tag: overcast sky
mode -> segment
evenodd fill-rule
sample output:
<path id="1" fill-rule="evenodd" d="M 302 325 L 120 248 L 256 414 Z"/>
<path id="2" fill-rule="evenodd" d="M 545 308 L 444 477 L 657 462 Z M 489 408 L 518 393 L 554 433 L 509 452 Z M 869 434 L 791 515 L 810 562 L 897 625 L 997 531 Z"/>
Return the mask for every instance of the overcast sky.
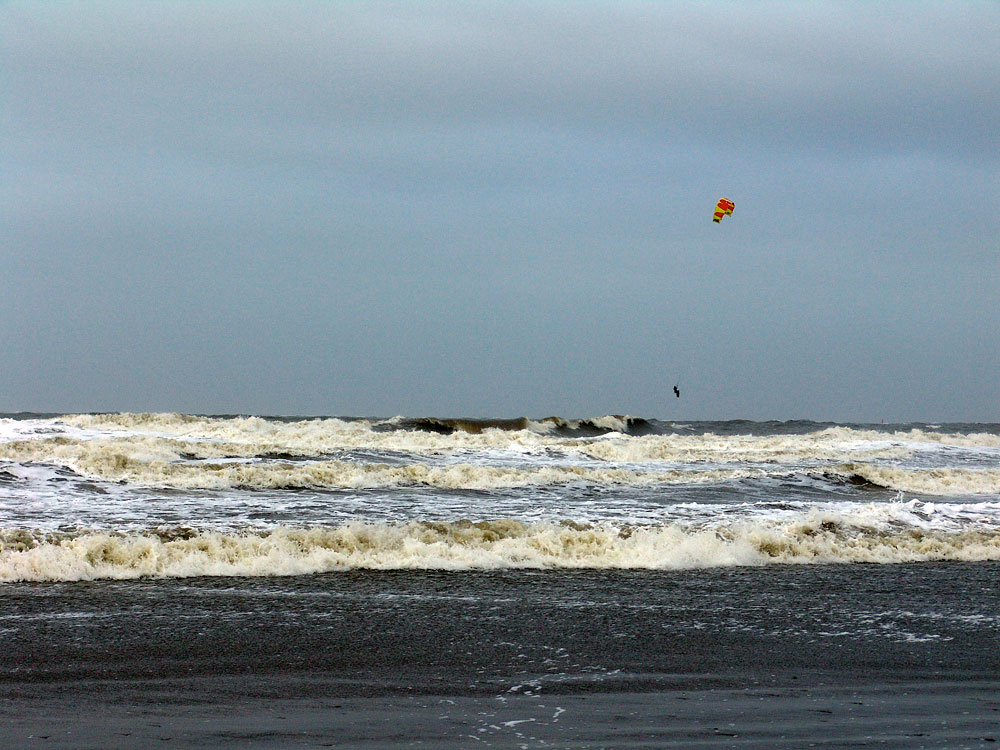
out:
<path id="1" fill-rule="evenodd" d="M 0 185 L 0 411 L 174 411 L 208 413 L 582 417 L 616 412 L 669 419 L 811 419 L 849 421 L 1000 421 L 1000 3 L 996 2 L 453 2 L 5 2 L 0 5 Z M 717 226 L 710 217 L 722 196 L 735 201 L 735 213 Z"/>

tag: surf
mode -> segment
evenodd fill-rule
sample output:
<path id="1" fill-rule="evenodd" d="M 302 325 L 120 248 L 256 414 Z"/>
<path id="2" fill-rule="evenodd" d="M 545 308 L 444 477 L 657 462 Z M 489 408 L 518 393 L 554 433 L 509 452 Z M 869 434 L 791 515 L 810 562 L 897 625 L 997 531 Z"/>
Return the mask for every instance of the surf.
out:
<path id="1" fill-rule="evenodd" d="M 563 522 L 527 523 L 511 519 L 477 521 L 382 523 L 351 523 L 330 527 L 299 528 L 283 526 L 238 532 L 227 532 L 186 528 L 163 528 L 131 533 L 96 530 L 45 532 L 11 529 L 0 530 L 0 581 L 65 581 L 210 576 L 286 576 L 362 570 L 621 569 L 678 569 L 786 564 L 906 563 L 932 561 L 1000 561 L 1000 530 L 986 526 L 953 531 L 900 524 L 872 523 L 870 517 L 814 512 L 783 520 L 763 519 L 726 524 L 690 526 L 676 523 L 644 526 Z"/>

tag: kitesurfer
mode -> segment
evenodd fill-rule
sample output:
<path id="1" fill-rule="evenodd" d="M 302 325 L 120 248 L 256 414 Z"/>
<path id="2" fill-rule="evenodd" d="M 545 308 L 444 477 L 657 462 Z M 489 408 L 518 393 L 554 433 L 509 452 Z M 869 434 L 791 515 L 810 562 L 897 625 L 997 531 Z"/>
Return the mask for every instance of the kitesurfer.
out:
<path id="1" fill-rule="evenodd" d="M 679 389 L 677 385 L 676 384 L 673 388 L 674 393 L 677 398 L 679 398 L 680 394 Z"/>

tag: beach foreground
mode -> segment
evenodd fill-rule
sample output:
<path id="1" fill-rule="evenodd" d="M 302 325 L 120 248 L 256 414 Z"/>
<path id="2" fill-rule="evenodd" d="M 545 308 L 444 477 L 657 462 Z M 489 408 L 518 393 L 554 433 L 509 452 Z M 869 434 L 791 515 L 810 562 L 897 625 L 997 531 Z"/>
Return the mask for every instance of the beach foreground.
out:
<path id="1" fill-rule="evenodd" d="M 0 744 L 7 747 L 469 747 L 995 747 L 1000 738 L 997 563 L 783 566 L 677 571 L 364 571 L 269 579 L 200 579 L 5 584 L 0 610 L 5 647 L 0 655 Z"/>
<path id="2" fill-rule="evenodd" d="M 22 703 L 5 701 L 0 739 L 8 747 L 134 748 L 159 746 L 268 748 L 301 747 L 392 748 L 412 747 L 715 748 L 867 748 L 976 748 L 997 746 L 998 681 L 918 681 L 870 682 L 861 687 L 830 684 L 741 689 L 698 688 L 635 692 L 617 692 L 481 698 L 441 695 L 370 698 L 241 698 L 222 703 L 202 703 L 219 688 L 160 682 L 122 687 L 131 697 L 122 703 L 105 704 L 97 698 L 33 700 L 28 717 Z M 284 677 L 268 682 L 268 689 L 294 694 L 300 686 Z"/>

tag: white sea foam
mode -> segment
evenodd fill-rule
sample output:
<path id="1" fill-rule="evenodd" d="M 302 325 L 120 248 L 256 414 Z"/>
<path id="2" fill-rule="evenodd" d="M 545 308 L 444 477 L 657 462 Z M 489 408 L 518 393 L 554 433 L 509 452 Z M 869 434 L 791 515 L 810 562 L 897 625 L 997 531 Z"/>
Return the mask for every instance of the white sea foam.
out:
<path id="1" fill-rule="evenodd" d="M 614 436 L 580 445 L 579 450 L 592 457 L 617 462 L 715 462 L 796 463 L 804 461 L 820 462 L 904 458 L 912 454 L 912 447 L 885 438 L 862 440 L 853 435 L 834 434 L 826 431 L 804 435 L 753 436 L 747 435 L 651 435 L 636 437 Z"/>
<path id="2" fill-rule="evenodd" d="M 581 483 L 595 485 L 637 485 L 717 482 L 766 475 L 763 471 L 752 469 L 685 471 L 678 470 L 636 471 L 611 465 L 594 467 L 576 466 L 529 466 L 524 468 L 455 463 L 440 466 L 417 463 L 399 465 L 332 460 L 291 462 L 283 461 L 222 461 L 192 462 L 179 460 L 178 447 L 169 441 L 131 438 L 126 441 L 93 440 L 82 443 L 70 443 L 60 440 L 0 446 L 0 456 L 9 457 L 12 452 L 22 460 L 60 463 L 85 478 L 150 487 L 196 489 L 266 489 L 301 488 L 352 489 L 423 485 L 445 489 L 469 489 L 482 490 Z"/>
<path id="3" fill-rule="evenodd" d="M 156 461 L 175 463 L 187 460 L 217 461 L 221 459 L 290 456 L 323 460 L 351 450 L 369 452 L 375 465 L 379 454 L 417 463 L 526 464 L 521 458 L 548 465 L 605 463 L 611 468 L 631 471 L 639 484 L 651 481 L 648 473 L 664 469 L 743 469 L 776 466 L 802 467 L 836 464 L 899 464 L 917 454 L 939 464 L 935 456 L 957 448 L 975 452 L 974 459 L 987 468 L 1000 458 L 1000 436 L 984 433 L 942 434 L 916 429 L 891 433 L 834 426 L 806 434 L 741 435 L 681 434 L 633 436 L 615 432 L 599 437 L 567 437 L 551 433 L 555 421 L 536 423 L 538 430 L 485 428 L 477 432 L 459 430 L 447 435 L 425 430 L 378 430 L 367 420 L 316 419 L 286 422 L 256 418 L 212 418 L 175 414 L 111 414 L 103 415 L 69 415 L 52 420 L 5 421 L 0 434 L 0 459 L 59 463 L 96 478 L 111 477 L 108 466 L 118 466 L 117 480 L 188 487 L 220 487 L 226 484 L 209 468 L 205 484 L 169 468 L 140 470 L 137 463 Z M 873 483 L 896 489 L 933 493 L 989 492 L 993 478 L 988 474 L 961 476 L 920 477 L 916 485 L 901 474 L 870 479 Z M 376 467 L 329 486 L 391 486 L 388 474 Z M 606 429 L 624 429 L 624 417 L 607 417 L 587 422 Z M 541 477 L 514 479 L 509 475 L 497 486 L 526 486 L 539 483 Z M 471 488 L 489 487 L 490 479 L 473 476 Z M 258 477 L 244 486 L 282 486 Z M 293 486 L 326 486 L 321 482 L 308 480 Z M 186 476 L 165 480 L 163 475 L 180 473 Z M 574 481 L 565 473 L 556 482 Z M 596 472 L 586 481 L 601 481 Z M 632 481 L 616 476 L 611 482 Z M 403 478 L 403 483 L 425 480 Z M 440 486 L 455 486 L 446 480 Z"/>
<path id="4" fill-rule="evenodd" d="M 989 448 L 1000 449 L 1000 435 L 985 432 L 971 433 L 939 432 L 917 428 L 888 432 L 869 430 L 839 426 L 828 428 L 813 434 L 838 439 L 848 439 L 858 441 L 896 441 L 913 445 L 924 444 L 971 448 Z"/>
<path id="5" fill-rule="evenodd" d="M 656 436 L 585 440 L 543 438 L 522 432 L 455 436 L 405 433 L 376 433 L 351 423 L 343 433 L 354 438 L 345 442 L 340 427 L 294 427 L 290 433 L 261 438 L 260 429 L 270 432 L 278 424 L 252 419 L 248 437 L 227 420 L 208 420 L 224 436 L 214 440 L 212 429 L 203 429 L 204 420 L 195 420 L 200 429 L 193 435 L 124 434 L 47 435 L 0 442 L 0 460 L 65 466 L 83 477 L 100 481 L 123 482 L 140 486 L 195 489 L 366 488 L 424 485 L 438 488 L 484 490 L 575 483 L 636 486 L 710 483 L 818 473 L 904 492 L 946 496 L 1000 493 L 1000 469 L 954 466 L 927 468 L 898 465 L 901 446 L 843 441 L 821 433 L 802 436 Z M 549 440 L 558 450 L 555 459 L 545 452 L 531 454 L 542 458 L 507 466 L 525 434 L 530 441 Z M 342 442 L 371 452 L 366 460 L 321 458 L 344 448 Z M 469 441 L 478 441 L 480 448 L 493 439 L 493 450 L 476 454 Z M 275 458 L 308 449 L 303 460 L 289 461 Z M 303 436 L 302 431 L 323 434 L 324 450 L 317 453 L 317 436 Z M 378 456 L 407 455 L 406 461 L 387 462 Z M 178 418 L 180 426 L 193 424 L 186 418 Z M 451 445 L 451 452 L 440 449 L 441 443 Z M 586 460 L 572 458 L 585 453 Z"/>
<path id="6" fill-rule="evenodd" d="M 496 429 L 487 427 L 475 432 L 460 430 L 447 434 L 421 430 L 375 430 L 372 421 L 328 418 L 283 422 L 252 417 L 212 418 L 175 414 L 110 414 L 106 415 L 69 415 L 50 421 L 56 425 L 103 435 L 146 436 L 183 440 L 209 455 L 213 443 L 234 454 L 249 455 L 284 452 L 312 455 L 352 449 L 362 449 L 420 453 L 507 449 L 534 450 L 557 449 L 603 460 L 639 462 L 652 461 L 708 461 L 719 460 L 772 462 L 869 460 L 875 458 L 902 458 L 917 450 L 946 446 L 1000 451 L 1000 436 L 987 433 L 955 434 L 914 429 L 889 433 L 835 426 L 803 435 L 785 434 L 760 436 L 746 435 L 685 434 L 631 436 L 623 434 L 625 417 L 604 417 L 588 421 L 591 425 L 613 431 L 602 438 L 569 437 L 552 434 L 557 422 L 524 422 L 534 429 Z"/>
<path id="7" fill-rule="evenodd" d="M 526 429 L 527 419 L 499 423 L 423 420 L 419 429 L 361 420 L 279 420 L 124 414 L 0 421 L 0 527 L 28 529 L 32 543 L 12 546 L 12 536 L 0 540 L 9 577 L 168 575 L 266 575 L 360 567 L 672 567 L 819 560 L 831 561 L 923 559 L 921 550 L 936 549 L 942 559 L 990 559 L 993 532 L 1000 528 L 1000 453 L 991 434 L 932 436 L 925 430 L 871 431 L 837 427 L 799 434 L 768 428 L 761 434 L 624 434 L 640 423 L 616 417 L 570 425 L 554 419 Z M 462 518 L 489 519 L 482 540 L 458 522 Z M 347 555 L 340 541 L 360 534 L 371 543 Z M 196 528 L 193 534 L 157 534 L 159 526 Z M 59 529 L 94 529 L 60 536 Z M 48 573 L 62 564 L 69 573 Z"/>
<path id="8" fill-rule="evenodd" d="M 363 419 L 316 418 L 293 421 L 282 421 L 253 417 L 207 417 L 173 413 L 110 413 L 106 414 L 71 414 L 48 420 L 31 420 L 36 423 L 63 425 L 96 430 L 116 430 L 137 433 L 168 434 L 186 436 L 196 435 L 222 437 L 229 435 L 258 433 L 274 435 L 304 431 L 308 433 L 369 433 L 377 425 L 400 425 L 406 421 L 401 417 L 377 422 Z M 1000 435 L 985 432 L 973 433 L 941 432 L 916 427 L 904 430 L 886 431 L 833 425 L 802 436 L 808 438 L 820 438 L 834 441 L 931 443 L 965 447 L 1000 447 Z M 525 420 L 526 430 L 493 430 L 486 428 L 481 432 L 551 432 L 553 426 L 577 426 L 581 421 L 550 418 L 546 420 Z M 625 432 L 630 417 L 610 415 L 586 420 L 588 424 L 612 431 Z M 459 437 L 478 434 L 458 431 L 442 437 Z M 7 419 L 0 421 L 24 425 L 24 421 Z"/>
<path id="9" fill-rule="evenodd" d="M 899 519 L 848 517 L 833 513 L 809 513 L 794 519 L 745 521 L 727 525 L 688 527 L 676 524 L 643 527 L 546 523 L 527 524 L 511 520 L 442 523 L 354 524 L 306 529 L 282 527 L 239 533 L 188 530 L 122 534 L 100 532 L 46 533 L 17 530 L 0 531 L 0 581 L 60 581 L 108 578 L 293 575 L 355 569 L 405 569 L 600 568 L 671 569 L 816 563 L 888 563 L 953 560 L 977 561 L 1000 560 L 1000 529 L 985 526 L 956 531 L 935 531 L 899 525 Z"/>
<path id="10" fill-rule="evenodd" d="M 876 485 L 902 492 L 944 496 L 954 496 L 984 494 L 995 495 L 1000 494 L 1000 469 L 969 469 L 955 468 L 909 469 L 890 466 L 855 464 L 850 464 L 832 469 L 838 474 L 862 479 Z"/>

